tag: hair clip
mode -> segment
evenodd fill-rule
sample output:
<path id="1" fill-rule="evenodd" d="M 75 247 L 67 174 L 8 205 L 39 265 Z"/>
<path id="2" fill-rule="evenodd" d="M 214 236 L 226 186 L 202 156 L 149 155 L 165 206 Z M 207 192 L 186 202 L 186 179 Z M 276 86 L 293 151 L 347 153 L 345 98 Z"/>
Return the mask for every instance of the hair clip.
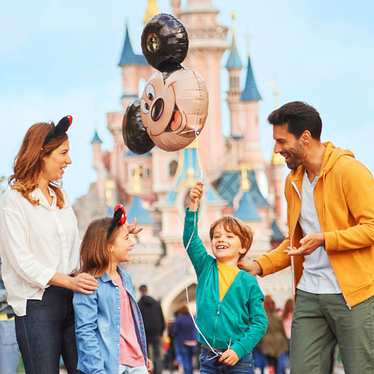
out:
<path id="1" fill-rule="evenodd" d="M 53 121 L 49 123 L 53 125 L 53 127 L 47 135 L 44 141 L 43 145 L 47 144 L 49 142 L 53 139 L 61 136 L 65 134 L 71 125 L 73 120 L 73 119 L 71 115 L 66 115 L 68 116 L 63 117 L 57 124 L 55 127 Z"/>

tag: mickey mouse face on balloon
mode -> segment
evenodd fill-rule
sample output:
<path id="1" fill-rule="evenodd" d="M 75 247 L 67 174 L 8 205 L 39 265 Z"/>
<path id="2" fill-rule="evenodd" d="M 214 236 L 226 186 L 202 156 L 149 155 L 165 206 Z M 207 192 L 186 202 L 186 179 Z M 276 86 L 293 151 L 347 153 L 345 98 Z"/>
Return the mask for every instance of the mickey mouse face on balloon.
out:
<path id="1" fill-rule="evenodd" d="M 152 141 L 159 147 L 167 151 L 173 151 L 181 149 L 190 144 L 201 131 L 205 124 L 208 111 L 208 93 L 205 83 L 197 73 L 189 69 L 180 69 L 164 77 L 163 73 L 157 72 L 150 78 L 145 87 L 141 100 L 141 116 L 144 127 Z"/>

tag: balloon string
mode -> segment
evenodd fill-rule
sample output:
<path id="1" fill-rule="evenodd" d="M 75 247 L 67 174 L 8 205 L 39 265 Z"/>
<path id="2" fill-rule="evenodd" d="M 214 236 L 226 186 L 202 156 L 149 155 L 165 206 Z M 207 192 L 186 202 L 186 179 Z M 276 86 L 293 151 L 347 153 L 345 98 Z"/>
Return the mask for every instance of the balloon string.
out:
<path id="1" fill-rule="evenodd" d="M 197 323 L 192 313 L 190 306 L 190 302 L 188 292 L 188 288 L 189 287 L 185 286 L 186 297 L 187 303 L 187 307 L 190 315 L 197 330 L 202 337 L 206 343 L 211 352 L 216 356 L 212 358 L 212 359 L 221 355 L 222 353 L 215 350 L 211 345 L 197 324 Z M 188 241 L 186 247 L 186 252 L 187 252 L 191 243 L 196 227 L 197 211 L 195 211 L 194 214 L 194 228 Z"/>

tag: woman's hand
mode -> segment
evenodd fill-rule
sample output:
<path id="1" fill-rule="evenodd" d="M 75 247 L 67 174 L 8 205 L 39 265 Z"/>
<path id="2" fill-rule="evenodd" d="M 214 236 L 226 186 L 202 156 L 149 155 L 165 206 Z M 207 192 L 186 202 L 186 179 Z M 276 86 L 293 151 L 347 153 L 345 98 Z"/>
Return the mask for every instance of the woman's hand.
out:
<path id="1" fill-rule="evenodd" d="M 189 193 L 189 202 L 188 207 L 191 211 L 195 211 L 198 209 L 199 203 L 202 197 L 203 193 L 203 183 L 201 182 L 197 182 L 192 188 Z"/>
<path id="2" fill-rule="evenodd" d="M 95 278 L 91 275 L 87 273 L 79 273 L 73 276 L 68 275 L 61 273 L 55 273 L 48 283 L 48 284 L 69 289 L 75 292 L 80 292 L 84 294 L 90 294 L 94 292 L 97 288 L 97 282 Z"/>
<path id="3" fill-rule="evenodd" d="M 90 294 L 94 292 L 97 288 L 97 280 L 91 275 L 87 273 L 80 273 L 75 276 L 71 278 L 71 290 L 75 292 L 79 292 L 85 294 Z"/>

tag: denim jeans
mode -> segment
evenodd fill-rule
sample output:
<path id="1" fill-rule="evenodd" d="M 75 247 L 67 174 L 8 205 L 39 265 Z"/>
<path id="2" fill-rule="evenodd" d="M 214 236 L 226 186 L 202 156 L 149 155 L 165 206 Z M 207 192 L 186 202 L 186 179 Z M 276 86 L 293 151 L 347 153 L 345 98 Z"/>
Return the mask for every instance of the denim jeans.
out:
<path id="1" fill-rule="evenodd" d="M 235 366 L 231 366 L 225 365 L 219 362 L 218 363 L 219 357 L 215 357 L 215 354 L 206 348 L 202 348 L 200 356 L 200 374 L 212 374 L 216 373 L 223 374 L 254 374 L 254 365 L 252 353 L 250 353 L 242 358 Z"/>
<path id="2" fill-rule="evenodd" d="M 135 367 L 131 367 L 124 365 L 120 365 L 119 372 L 119 374 L 148 374 L 148 371 L 146 367 L 145 366 Z"/>
<path id="3" fill-rule="evenodd" d="M 28 300 L 27 305 L 26 316 L 16 317 L 16 333 L 17 339 L 24 363 L 26 374 L 58 374 L 59 370 L 60 356 L 62 356 L 67 370 L 69 374 L 76 374 L 77 361 L 77 357 L 74 328 L 74 316 L 72 302 L 73 293 L 69 290 L 60 287 L 50 286 L 45 291 L 42 300 Z"/>
<path id="4" fill-rule="evenodd" d="M 176 352 L 176 356 L 177 360 L 179 360 L 183 368 L 183 374 L 192 374 L 193 372 L 193 355 L 195 351 L 196 347 L 194 346 L 188 346 L 184 344 L 180 344 L 182 345 L 177 345 L 175 350 Z"/>
<path id="5" fill-rule="evenodd" d="M 15 325 L 14 320 L 2 320 L 0 323 L 0 374 L 15 374 L 20 357 L 20 353 L 18 347 L 17 340 L 16 342 Z"/>

